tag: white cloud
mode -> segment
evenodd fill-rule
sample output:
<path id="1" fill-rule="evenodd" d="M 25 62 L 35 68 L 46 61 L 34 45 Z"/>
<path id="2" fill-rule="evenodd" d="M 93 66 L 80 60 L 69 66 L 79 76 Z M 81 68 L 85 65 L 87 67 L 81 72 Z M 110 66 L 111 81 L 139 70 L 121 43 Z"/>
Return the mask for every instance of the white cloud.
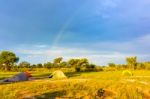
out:
<path id="1" fill-rule="evenodd" d="M 77 48 L 68 48 L 54 47 L 56 48 L 51 48 L 47 49 L 39 50 L 23 49 L 17 50 L 17 53 L 23 54 L 27 55 L 23 58 L 29 60 L 29 61 L 33 60 L 37 60 L 37 59 L 42 62 L 51 61 L 55 58 L 58 57 L 62 56 L 65 60 L 67 60 L 71 58 L 87 58 L 91 61 L 89 62 L 95 63 L 99 65 L 104 65 L 108 63 L 109 62 L 115 62 L 119 59 L 123 59 L 126 55 L 120 54 L 122 53 L 112 52 L 102 52 L 90 50 L 83 49 Z"/>
<path id="2" fill-rule="evenodd" d="M 108 50 L 110 49 L 111 51 L 115 51 L 123 53 L 127 53 L 138 54 L 149 54 L 150 46 L 150 42 L 149 44 L 150 38 L 150 34 L 146 35 L 145 35 L 141 37 L 139 37 L 129 41 L 113 42 L 100 42 L 93 44 L 93 47 L 98 48 L 102 50 Z"/>
<path id="3" fill-rule="evenodd" d="M 111 62 L 118 63 L 125 63 L 125 58 L 129 56 L 137 56 L 140 62 L 141 61 L 145 61 L 149 59 L 150 59 L 148 52 L 150 48 L 150 44 L 148 43 L 150 39 L 150 35 L 145 35 L 145 36 L 134 39 L 132 41 L 122 42 L 103 42 L 92 44 L 94 45 L 90 44 L 86 45 L 87 44 L 82 44 L 81 43 L 80 48 L 70 46 L 64 47 L 66 46 L 60 47 L 62 46 L 56 47 L 50 47 L 41 45 L 32 45 L 16 49 L 15 52 L 19 54 L 21 56 L 21 60 L 25 60 L 33 63 L 37 63 L 51 61 L 55 58 L 58 57 L 63 57 L 65 61 L 71 58 L 87 58 L 91 61 L 90 62 L 100 65 L 106 65 L 106 64 Z M 36 46 L 37 46 L 39 47 L 37 48 Z"/>

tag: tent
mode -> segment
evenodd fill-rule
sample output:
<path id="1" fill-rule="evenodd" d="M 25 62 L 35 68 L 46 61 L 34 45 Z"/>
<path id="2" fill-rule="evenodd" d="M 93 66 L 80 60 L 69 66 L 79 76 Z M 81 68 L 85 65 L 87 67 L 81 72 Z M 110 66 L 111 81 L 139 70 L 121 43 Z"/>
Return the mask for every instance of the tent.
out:
<path id="1" fill-rule="evenodd" d="M 133 76 L 133 73 L 132 72 L 128 70 L 124 70 L 122 73 L 123 76 Z"/>
<path id="2" fill-rule="evenodd" d="M 63 72 L 59 70 L 58 70 L 56 71 L 55 71 L 51 74 L 49 78 L 60 79 L 67 78 L 65 74 Z"/>

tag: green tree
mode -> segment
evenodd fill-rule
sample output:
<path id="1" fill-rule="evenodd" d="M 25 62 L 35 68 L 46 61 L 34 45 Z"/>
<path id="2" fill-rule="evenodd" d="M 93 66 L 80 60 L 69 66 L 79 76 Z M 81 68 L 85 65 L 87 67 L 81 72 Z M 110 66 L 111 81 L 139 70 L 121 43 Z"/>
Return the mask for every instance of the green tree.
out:
<path id="1" fill-rule="evenodd" d="M 44 64 L 44 68 L 48 68 L 49 69 L 53 67 L 53 64 L 50 62 L 48 62 Z"/>
<path id="2" fill-rule="evenodd" d="M 67 62 L 70 68 L 71 67 L 75 67 L 75 66 L 77 63 L 75 59 L 71 59 Z"/>
<path id="3" fill-rule="evenodd" d="M 53 66 L 57 68 L 59 67 L 61 66 L 59 66 L 63 59 L 62 57 L 57 57 L 59 58 L 55 58 L 53 61 Z"/>
<path id="4" fill-rule="evenodd" d="M 109 63 L 109 65 L 108 63 L 109 67 L 113 68 L 117 66 L 113 63 Z"/>
<path id="5" fill-rule="evenodd" d="M 67 62 L 61 62 L 60 65 L 61 68 L 67 67 Z"/>
<path id="6" fill-rule="evenodd" d="M 68 61 L 68 65 L 71 67 L 74 67 L 77 72 L 79 72 L 83 67 L 87 68 L 85 67 L 89 65 L 88 59 L 84 58 L 81 59 L 71 59 Z"/>
<path id="7" fill-rule="evenodd" d="M 60 62 L 64 59 L 61 57 L 56 58 L 54 60 L 54 64 L 57 64 L 62 63 Z"/>
<path id="8" fill-rule="evenodd" d="M 78 66 L 84 66 L 89 65 L 88 59 L 84 58 L 82 60 L 81 58 L 78 62 Z"/>
<path id="9" fill-rule="evenodd" d="M 38 68 L 42 68 L 44 66 L 40 63 L 35 66 Z"/>
<path id="10" fill-rule="evenodd" d="M 19 66 L 20 67 L 25 68 L 29 68 L 30 67 L 30 63 L 26 61 L 24 61 L 20 63 Z"/>
<path id="11" fill-rule="evenodd" d="M 33 64 L 29 67 L 32 68 L 36 68 L 36 64 Z"/>
<path id="12" fill-rule="evenodd" d="M 96 69 L 96 65 L 94 64 L 89 64 L 87 65 L 86 66 L 86 71 L 94 71 Z"/>
<path id="13" fill-rule="evenodd" d="M 2 51 L 0 54 L 0 62 L 5 68 L 5 70 L 10 71 L 12 66 L 15 64 L 13 63 L 17 63 L 19 60 L 19 59 L 13 52 L 7 51 Z"/>
<path id="14" fill-rule="evenodd" d="M 126 60 L 127 64 L 130 69 L 136 69 L 137 61 L 137 57 L 127 57 Z"/>

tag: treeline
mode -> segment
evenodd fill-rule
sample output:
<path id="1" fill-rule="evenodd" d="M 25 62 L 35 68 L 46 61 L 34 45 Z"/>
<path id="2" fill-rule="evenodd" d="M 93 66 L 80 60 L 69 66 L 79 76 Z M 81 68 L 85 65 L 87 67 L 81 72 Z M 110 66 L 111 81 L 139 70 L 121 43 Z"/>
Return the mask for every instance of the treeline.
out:
<path id="1" fill-rule="evenodd" d="M 71 59 L 67 61 L 63 61 L 63 58 L 61 57 L 55 58 L 52 62 L 48 62 L 43 64 L 39 63 L 40 64 L 30 64 L 30 63 L 26 61 L 20 62 L 21 63 L 17 64 L 19 62 L 19 58 L 12 52 L 8 51 L 2 51 L 0 54 L 0 69 L 3 70 L 7 71 L 16 70 L 23 68 L 29 68 L 27 69 L 31 70 L 35 68 L 44 68 L 48 69 L 59 68 L 73 68 L 77 71 L 79 72 L 80 71 L 102 71 L 102 68 L 98 66 L 97 66 L 94 64 L 90 64 L 88 60 L 89 59 L 84 58 L 80 59 Z"/>
<path id="2" fill-rule="evenodd" d="M 127 57 L 126 60 L 126 64 L 120 64 L 110 63 L 108 64 L 108 68 L 113 70 L 114 69 L 120 69 L 118 70 L 123 69 L 127 69 L 138 70 L 147 69 L 145 70 L 150 70 L 150 62 L 137 62 L 137 57 Z"/>
<path id="3" fill-rule="evenodd" d="M 109 63 L 108 66 L 98 66 L 94 64 L 89 63 L 88 59 L 84 58 L 78 59 L 71 59 L 67 61 L 64 61 L 62 57 L 55 58 L 52 62 L 48 62 L 43 64 L 39 63 L 40 64 L 30 64 L 29 62 L 25 61 L 18 63 L 19 61 L 19 57 L 16 56 L 15 53 L 8 51 L 4 51 L 0 52 L 0 70 L 5 71 L 18 71 L 24 69 L 33 70 L 37 68 L 53 69 L 68 68 L 72 68 L 76 71 L 78 72 L 81 71 L 107 71 L 122 70 L 126 69 L 139 70 L 143 69 L 150 70 L 150 62 L 140 62 L 142 63 L 137 62 L 137 57 L 127 57 L 126 60 L 126 64 L 121 64 Z"/>
<path id="4" fill-rule="evenodd" d="M 57 68 L 55 69 L 66 68 L 73 68 L 77 71 L 79 72 L 80 71 L 102 71 L 102 68 L 97 66 L 94 64 L 90 64 L 88 60 L 89 59 L 84 58 L 80 59 L 71 59 L 67 61 L 63 61 L 63 58 L 61 57 L 57 57 L 59 58 L 56 58 L 52 61 L 54 62 L 49 62 L 42 64 L 41 63 L 37 64 L 32 64 L 32 65 L 28 62 L 25 61 L 20 63 L 17 65 L 16 64 L 16 68 L 31 68 L 29 69 L 36 68 L 41 68 L 52 69 Z"/>

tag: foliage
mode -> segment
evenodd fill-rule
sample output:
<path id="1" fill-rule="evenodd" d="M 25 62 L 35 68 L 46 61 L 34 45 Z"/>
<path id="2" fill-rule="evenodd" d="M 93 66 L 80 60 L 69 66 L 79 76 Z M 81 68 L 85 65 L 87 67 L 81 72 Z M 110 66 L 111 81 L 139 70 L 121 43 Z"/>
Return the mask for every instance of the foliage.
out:
<path id="1" fill-rule="evenodd" d="M 113 67 L 117 66 L 113 63 L 109 63 L 109 65 L 108 63 L 109 67 Z"/>
<path id="2" fill-rule="evenodd" d="M 18 66 L 24 68 L 29 68 L 30 67 L 30 63 L 25 61 L 21 62 Z"/>
<path id="3" fill-rule="evenodd" d="M 48 62 L 44 64 L 44 68 L 48 68 L 49 69 L 53 67 L 53 64 L 50 62 Z"/>
<path id="4" fill-rule="evenodd" d="M 54 59 L 54 63 L 56 64 L 61 63 L 61 61 L 64 59 L 61 57 L 57 57 L 59 58 Z"/>
<path id="5" fill-rule="evenodd" d="M 71 59 L 70 59 L 67 61 L 63 61 L 63 57 L 59 57 L 54 59 L 53 62 L 49 62 L 42 64 L 43 63 L 35 64 L 31 64 L 28 62 L 24 61 L 17 65 L 14 63 L 16 63 L 20 60 L 19 59 L 13 52 L 7 51 L 2 51 L 0 54 L 0 69 L 1 71 L 6 70 L 18 71 L 29 70 L 35 70 L 39 68 L 44 68 L 48 69 L 59 68 L 59 69 L 64 68 L 74 68 L 74 70 L 79 72 L 80 71 L 104 71 L 102 70 L 111 71 L 121 70 L 130 69 L 135 69 L 133 70 L 139 69 L 137 70 L 145 69 L 150 70 L 150 62 L 140 62 L 142 63 L 137 62 L 137 57 L 127 57 L 126 59 L 126 63 L 128 64 L 121 64 L 109 63 L 108 66 L 98 66 L 94 64 L 89 63 L 89 60 L 85 58 Z"/>
<path id="6" fill-rule="evenodd" d="M 37 64 L 36 68 L 37 67 L 38 68 L 42 68 L 43 66 L 41 63 Z"/>
<path id="7" fill-rule="evenodd" d="M 7 51 L 2 51 L 0 54 L 0 60 L 1 66 L 2 64 L 5 68 L 5 70 L 10 70 L 11 68 L 11 66 L 13 66 L 15 62 L 16 64 L 19 60 L 19 59 L 13 52 Z"/>
<path id="8" fill-rule="evenodd" d="M 126 59 L 127 65 L 128 65 L 130 69 L 136 69 L 137 59 L 137 57 L 127 57 Z"/>

